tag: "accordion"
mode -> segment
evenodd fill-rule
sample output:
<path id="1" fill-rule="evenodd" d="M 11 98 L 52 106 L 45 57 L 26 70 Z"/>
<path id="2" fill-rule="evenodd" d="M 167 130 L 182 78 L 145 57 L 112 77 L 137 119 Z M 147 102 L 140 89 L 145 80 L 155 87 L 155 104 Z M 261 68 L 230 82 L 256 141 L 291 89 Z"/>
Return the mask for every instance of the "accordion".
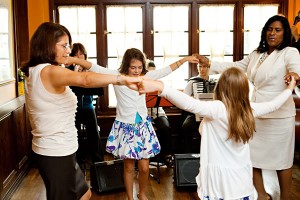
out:
<path id="1" fill-rule="evenodd" d="M 216 80 L 212 79 L 210 80 L 206 80 L 199 77 L 193 77 L 195 78 L 191 78 L 190 81 L 194 81 L 192 85 L 193 89 L 193 95 L 195 99 L 198 99 L 203 101 L 208 100 L 212 100 L 213 98 L 213 94 L 216 83 Z M 203 117 L 202 118 L 199 114 L 195 114 L 196 120 L 197 122 L 201 121 Z"/>
<path id="2" fill-rule="evenodd" d="M 195 78 L 191 78 L 190 81 L 193 81 L 192 88 L 193 86 L 193 92 L 194 96 L 199 93 L 213 93 L 216 84 L 216 80 L 212 79 L 210 80 L 206 80 L 199 77 L 193 77 Z"/>

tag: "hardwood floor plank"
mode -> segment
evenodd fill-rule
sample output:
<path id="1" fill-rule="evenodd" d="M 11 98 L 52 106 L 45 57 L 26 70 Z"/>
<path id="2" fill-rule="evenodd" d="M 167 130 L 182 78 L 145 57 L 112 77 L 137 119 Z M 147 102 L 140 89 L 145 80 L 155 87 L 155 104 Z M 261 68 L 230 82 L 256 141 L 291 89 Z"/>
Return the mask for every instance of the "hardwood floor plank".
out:
<path id="1" fill-rule="evenodd" d="M 169 168 L 165 167 L 161 167 L 161 180 L 160 184 L 154 179 L 150 177 L 149 178 L 148 196 L 149 200 L 199 200 L 195 188 L 177 188 L 174 183 L 173 174 L 173 168 Z M 22 200 L 26 199 L 35 200 L 46 200 L 46 194 L 44 184 L 36 168 L 32 168 L 22 182 L 19 187 L 16 191 L 11 199 L 14 200 Z M 122 200 L 127 199 L 125 189 L 124 189 L 107 192 L 99 193 L 93 191 L 91 200 Z M 300 161 L 296 159 L 293 169 L 293 179 L 291 191 L 291 200 L 300 200 Z M 275 190 L 278 190 L 279 188 L 276 177 L 274 177 L 273 173 L 266 173 L 266 183 L 268 183 L 265 189 L 275 188 Z M 134 196 L 137 200 L 138 183 L 137 178 L 138 174 L 137 171 L 134 180 Z M 278 191 L 272 191 L 270 192 L 275 195 L 272 200 L 278 200 Z M 150 166 L 150 173 L 156 173 L 156 168 Z"/>

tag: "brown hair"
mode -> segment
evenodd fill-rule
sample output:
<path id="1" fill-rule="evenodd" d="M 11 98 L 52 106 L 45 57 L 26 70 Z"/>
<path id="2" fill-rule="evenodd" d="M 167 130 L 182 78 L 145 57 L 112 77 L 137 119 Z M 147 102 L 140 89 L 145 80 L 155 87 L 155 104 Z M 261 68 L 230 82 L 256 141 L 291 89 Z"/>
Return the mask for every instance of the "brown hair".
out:
<path id="1" fill-rule="evenodd" d="M 146 74 L 147 72 L 145 65 L 146 67 L 146 60 L 144 54 L 139 50 L 135 48 L 130 48 L 129 50 L 128 48 L 124 54 L 121 65 L 119 69 L 119 72 L 122 74 L 126 74 L 127 76 L 129 69 L 131 60 L 134 59 L 141 61 L 143 66 L 143 69 L 141 74 Z"/>
<path id="2" fill-rule="evenodd" d="M 30 41 L 30 53 L 29 51 L 30 56 L 29 61 L 26 62 L 21 68 L 21 70 L 26 74 L 24 75 L 29 76 L 29 67 L 34 67 L 39 64 L 45 63 L 49 63 L 53 65 L 57 65 L 59 64 L 55 61 L 56 55 L 56 44 L 62 36 L 63 36 L 67 35 L 69 39 L 69 43 L 71 46 L 72 42 L 72 41 L 70 33 L 67 28 L 59 24 L 54 23 L 50 22 L 45 22 L 40 25 L 35 32 L 32 37 Z"/>
<path id="3" fill-rule="evenodd" d="M 70 55 L 70 56 L 74 57 L 79 51 L 84 55 L 85 61 L 87 58 L 87 52 L 83 44 L 79 43 L 75 43 L 72 45 L 72 49 Z"/>
<path id="4" fill-rule="evenodd" d="M 249 87 L 248 80 L 245 74 L 240 70 L 236 68 L 232 67 L 224 71 L 220 77 L 216 86 L 214 94 L 214 99 L 222 101 L 225 105 L 226 109 L 228 113 L 228 139 L 232 139 L 236 142 L 241 142 L 245 143 L 249 141 L 252 137 L 255 130 L 255 123 L 254 118 L 250 104 L 249 97 Z"/>

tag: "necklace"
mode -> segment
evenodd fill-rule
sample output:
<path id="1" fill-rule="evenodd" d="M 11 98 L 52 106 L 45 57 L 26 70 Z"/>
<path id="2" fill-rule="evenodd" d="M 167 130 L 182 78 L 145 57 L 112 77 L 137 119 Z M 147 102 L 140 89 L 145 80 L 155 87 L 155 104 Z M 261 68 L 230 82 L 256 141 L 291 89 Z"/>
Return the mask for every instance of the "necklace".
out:
<path id="1" fill-rule="evenodd" d="M 265 61 L 268 56 L 268 54 L 266 51 L 259 59 L 259 60 L 256 67 L 255 68 L 253 72 L 252 79 L 251 81 L 254 86 L 255 86 L 255 85 L 254 81 L 257 73 L 257 71 L 261 64 Z"/>
<path id="2" fill-rule="evenodd" d="M 258 62 L 257 68 L 263 63 L 268 56 L 268 54 L 266 51 L 260 58 Z"/>

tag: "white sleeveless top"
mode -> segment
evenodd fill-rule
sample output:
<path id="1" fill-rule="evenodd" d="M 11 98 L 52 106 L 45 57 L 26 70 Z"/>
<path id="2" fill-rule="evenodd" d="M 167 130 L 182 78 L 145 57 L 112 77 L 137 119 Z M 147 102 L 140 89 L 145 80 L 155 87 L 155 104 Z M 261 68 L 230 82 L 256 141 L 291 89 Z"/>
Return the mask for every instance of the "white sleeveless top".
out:
<path id="1" fill-rule="evenodd" d="M 64 92 L 60 94 L 54 94 L 47 91 L 43 85 L 40 76 L 41 69 L 51 64 L 45 63 L 47 64 L 42 64 L 29 68 L 29 77 L 26 77 L 25 84 L 25 92 L 26 108 L 28 113 L 33 135 L 32 144 L 32 148 L 35 153 L 48 156 L 66 156 L 76 152 L 78 147 L 77 132 L 75 125 L 75 114 L 77 106 L 77 99 L 75 95 L 68 86 L 66 87 Z"/>

